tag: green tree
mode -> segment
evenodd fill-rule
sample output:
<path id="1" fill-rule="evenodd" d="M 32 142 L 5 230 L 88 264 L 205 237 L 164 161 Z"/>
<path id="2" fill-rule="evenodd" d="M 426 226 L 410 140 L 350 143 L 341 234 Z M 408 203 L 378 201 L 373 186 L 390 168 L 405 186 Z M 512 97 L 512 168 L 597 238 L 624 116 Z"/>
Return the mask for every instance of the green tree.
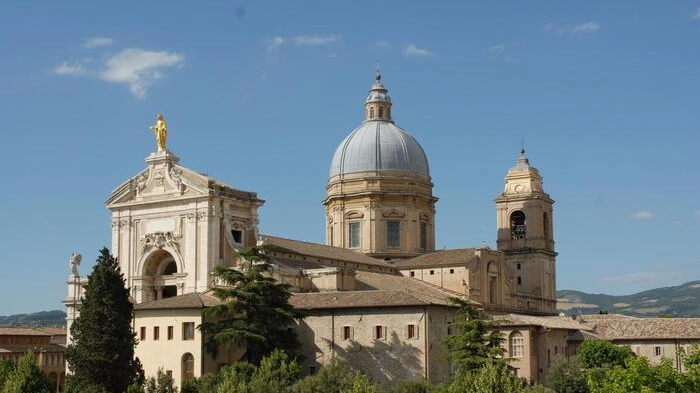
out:
<path id="1" fill-rule="evenodd" d="M 502 334 L 496 328 L 496 323 L 491 320 L 482 319 L 478 310 L 474 308 L 468 300 L 457 298 L 450 298 L 451 302 L 458 306 L 454 321 L 449 326 L 456 332 L 443 338 L 448 350 L 450 362 L 460 370 L 469 371 L 479 369 L 489 363 L 496 363 L 502 366 L 506 366 L 508 361 L 504 357 L 504 350 L 502 346 L 504 339 Z"/>
<path id="2" fill-rule="evenodd" d="M 659 365 L 655 366 L 650 365 L 648 359 L 643 357 L 628 357 L 625 366 L 616 365 L 605 370 L 603 379 L 591 374 L 594 369 L 589 370 L 589 385 L 591 393 L 649 393 L 658 392 L 691 393 L 696 391 L 686 390 L 684 376 L 675 370 L 670 359 L 663 359 Z"/>
<path id="3" fill-rule="evenodd" d="M 602 368 L 607 368 L 615 366 L 624 366 L 627 358 L 635 356 L 629 347 L 625 346 L 618 346 L 607 341 L 603 340 L 584 340 L 581 344 L 577 352 L 582 367 L 587 369 Z"/>
<path id="4" fill-rule="evenodd" d="M 579 362 L 575 359 L 567 359 L 555 362 L 552 366 L 547 377 L 545 385 L 558 393 L 589 393 L 586 375 L 581 368 Z"/>
<path id="5" fill-rule="evenodd" d="M 292 385 L 298 381 L 301 377 L 301 370 L 295 360 L 289 358 L 288 354 L 276 348 L 271 354 L 262 359 L 260 365 L 253 373 L 250 383 L 250 388 L 253 393 L 279 392 L 280 393 L 289 391 Z"/>
<path id="6" fill-rule="evenodd" d="M 269 354 L 276 348 L 291 354 L 295 354 L 299 345 L 295 332 L 291 327 L 295 322 L 303 317 L 302 313 L 294 309 L 289 303 L 290 293 L 288 284 L 279 283 L 264 274 L 269 268 L 268 247 L 251 247 L 240 253 L 243 268 L 239 270 L 225 267 L 218 267 L 213 274 L 220 285 L 213 290 L 214 295 L 224 303 L 204 310 L 205 320 L 200 327 L 206 338 L 206 349 L 211 355 L 216 355 L 220 346 L 231 346 L 246 349 L 245 359 L 257 365 L 263 357 Z"/>
<path id="7" fill-rule="evenodd" d="M 404 380 L 397 382 L 391 393 L 437 393 L 441 390 L 439 387 L 432 384 L 428 381 L 424 380 Z"/>
<path id="8" fill-rule="evenodd" d="M 478 368 L 469 370 L 467 369 L 462 369 L 457 372 L 454 379 L 451 384 L 447 386 L 446 393 L 522 393 L 524 390 L 523 381 L 513 374 L 512 370 L 502 364 L 490 362 L 485 362 Z"/>
<path id="9" fill-rule="evenodd" d="M 352 386 L 348 389 L 342 393 L 379 393 L 378 389 L 376 388 L 365 374 L 358 372 L 353 379 Z"/>
<path id="10" fill-rule="evenodd" d="M 181 393 L 217 393 L 218 386 L 220 382 L 219 374 L 214 374 L 208 373 L 198 378 L 188 381 L 184 382 L 181 387 Z"/>
<path id="11" fill-rule="evenodd" d="M 75 343 L 67 348 L 65 354 L 72 375 L 68 382 L 72 391 L 86 392 L 89 386 L 100 386 L 110 393 L 124 393 L 132 383 L 143 384 L 143 373 L 139 361 L 133 356 L 136 339 L 131 323 L 133 316 L 133 305 L 129 299 L 129 293 L 116 260 L 107 248 L 103 248 L 88 279 L 81 305 L 80 315 L 73 323 L 70 330 Z"/>
<path id="12" fill-rule="evenodd" d="M 4 360 L 0 360 L 0 392 L 3 387 L 5 382 L 9 376 L 15 369 L 15 364 L 12 360 L 6 359 L 2 359 Z"/>
<path id="13" fill-rule="evenodd" d="M 333 359 L 329 364 L 325 365 L 315 374 L 302 379 L 295 384 L 291 390 L 294 393 L 342 393 L 352 387 L 354 372 L 343 363 Z"/>
<path id="14" fill-rule="evenodd" d="M 43 374 L 42 369 L 36 365 L 36 358 L 32 352 L 28 351 L 14 370 L 8 375 L 2 388 L 2 393 L 51 393 L 53 390 L 50 382 L 47 377 Z"/>
<path id="15" fill-rule="evenodd" d="M 174 385 L 174 381 L 172 377 L 168 374 L 164 373 L 162 369 L 158 369 L 156 376 L 148 378 L 145 384 L 145 393 L 177 393 L 177 389 Z"/>
<path id="16" fill-rule="evenodd" d="M 255 366 L 246 362 L 237 362 L 226 366 L 220 371 L 219 375 L 220 381 L 217 387 L 216 393 L 250 393 L 249 386 L 253 374 L 257 371 Z"/>

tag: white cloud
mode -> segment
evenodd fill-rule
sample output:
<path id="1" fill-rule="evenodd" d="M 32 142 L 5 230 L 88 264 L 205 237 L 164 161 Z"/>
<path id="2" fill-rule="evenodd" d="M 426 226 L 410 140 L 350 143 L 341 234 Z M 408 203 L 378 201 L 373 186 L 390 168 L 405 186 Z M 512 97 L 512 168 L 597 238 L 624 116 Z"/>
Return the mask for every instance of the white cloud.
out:
<path id="1" fill-rule="evenodd" d="M 506 44 L 496 44 L 498 45 L 493 45 L 488 48 L 488 52 L 494 55 L 499 57 L 508 62 L 517 63 L 518 59 L 512 54 L 514 48 L 504 45 Z"/>
<path id="2" fill-rule="evenodd" d="M 632 214 L 631 218 L 635 219 L 636 220 L 651 220 L 657 217 L 656 216 L 653 212 L 647 211 L 640 211 L 633 214 Z"/>
<path id="3" fill-rule="evenodd" d="M 613 284 L 628 284 L 651 283 L 660 283 L 678 276 L 678 272 L 636 272 L 618 276 L 610 276 L 602 277 L 600 281 L 604 283 Z"/>
<path id="4" fill-rule="evenodd" d="M 571 35 L 575 35 L 581 33 L 590 33 L 598 31 L 601 27 L 598 23 L 594 22 L 588 22 L 569 28 L 569 32 Z"/>
<path id="5" fill-rule="evenodd" d="M 390 46 L 390 42 L 385 40 L 380 40 L 375 43 L 375 46 L 381 48 Z"/>
<path id="6" fill-rule="evenodd" d="M 430 51 L 426 49 L 422 48 L 420 48 L 412 44 L 405 46 L 402 51 L 403 54 L 407 56 L 430 56 L 434 54 Z"/>
<path id="7" fill-rule="evenodd" d="M 151 51 L 135 48 L 125 49 L 113 56 L 107 59 L 105 66 L 101 73 L 100 78 L 103 80 L 116 83 L 124 83 L 129 85 L 131 93 L 140 98 L 144 98 L 148 88 L 154 81 L 162 76 L 160 70 L 170 67 L 179 66 L 184 62 L 184 55 L 165 51 Z"/>
<path id="8" fill-rule="evenodd" d="M 700 6 L 696 11 L 691 17 L 693 19 L 700 19 Z"/>
<path id="9" fill-rule="evenodd" d="M 335 43 L 340 39 L 340 36 L 331 34 L 329 35 L 305 35 L 294 37 L 293 41 L 295 45 L 300 46 L 328 45 Z"/>
<path id="10" fill-rule="evenodd" d="M 77 62 L 72 64 L 65 62 L 58 66 L 54 69 L 54 73 L 61 75 L 71 75 L 73 76 L 84 75 L 88 72 L 82 64 Z"/>
<path id="11" fill-rule="evenodd" d="M 544 31 L 553 31 L 559 34 L 564 35 L 569 35 L 573 36 L 581 34 L 592 33 L 599 31 L 602 27 L 599 23 L 590 21 L 592 22 L 588 22 L 573 26 L 568 25 L 562 26 L 557 26 L 552 23 L 547 23 L 544 27 Z"/>
<path id="12" fill-rule="evenodd" d="M 97 47 L 108 46 L 112 44 L 113 43 L 113 39 L 112 38 L 100 37 L 96 37 L 88 39 L 87 39 L 84 45 L 85 48 L 93 48 Z"/>
<path id="13" fill-rule="evenodd" d="M 283 45 L 290 43 L 296 46 L 310 46 L 329 45 L 337 43 L 341 39 L 341 35 L 331 34 L 322 35 L 318 34 L 314 34 L 310 35 L 303 35 L 291 37 L 276 36 L 267 40 L 268 46 L 268 50 L 274 50 L 278 49 Z"/>

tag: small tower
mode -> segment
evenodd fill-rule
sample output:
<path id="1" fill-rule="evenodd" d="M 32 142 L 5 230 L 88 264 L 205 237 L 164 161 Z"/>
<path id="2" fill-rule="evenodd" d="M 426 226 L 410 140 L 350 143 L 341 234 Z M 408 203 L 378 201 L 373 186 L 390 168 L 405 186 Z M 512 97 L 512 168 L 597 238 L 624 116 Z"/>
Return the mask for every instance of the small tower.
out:
<path id="1" fill-rule="evenodd" d="M 497 249 L 505 254 L 506 262 L 513 268 L 515 289 L 518 300 L 518 307 L 524 310 L 548 313 L 554 312 L 556 308 L 555 260 L 557 254 L 554 250 L 552 215 L 554 202 L 542 188 L 542 178 L 537 169 L 531 166 L 523 148 L 514 167 L 510 168 L 505 178 L 505 189 L 496 199 L 498 237 Z"/>

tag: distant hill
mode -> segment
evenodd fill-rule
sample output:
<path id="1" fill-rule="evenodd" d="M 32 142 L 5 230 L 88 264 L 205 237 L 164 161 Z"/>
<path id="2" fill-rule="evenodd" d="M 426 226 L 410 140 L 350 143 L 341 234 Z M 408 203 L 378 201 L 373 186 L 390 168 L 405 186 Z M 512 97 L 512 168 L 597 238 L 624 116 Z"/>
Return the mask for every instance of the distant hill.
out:
<path id="1" fill-rule="evenodd" d="M 6 316 L 0 316 L 0 326 L 33 326 L 31 327 L 40 326 L 65 326 L 66 322 L 66 313 L 60 310 L 54 310 L 50 311 L 45 311 L 28 314 L 21 314 Z"/>
<path id="2" fill-rule="evenodd" d="M 557 290 L 558 310 L 570 314 L 596 314 L 601 311 L 611 313 L 615 313 L 633 316 L 647 316 L 700 317 L 700 281 L 693 281 L 678 286 L 658 288 L 637 293 L 632 295 L 616 296 L 601 294 L 593 294 L 572 290 Z"/>

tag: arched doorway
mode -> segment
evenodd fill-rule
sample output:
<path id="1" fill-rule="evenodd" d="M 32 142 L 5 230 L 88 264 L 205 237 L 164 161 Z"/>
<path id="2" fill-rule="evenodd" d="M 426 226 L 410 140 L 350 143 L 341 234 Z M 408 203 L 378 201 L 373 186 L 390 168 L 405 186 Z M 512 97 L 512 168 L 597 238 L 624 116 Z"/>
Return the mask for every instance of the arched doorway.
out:
<path id="1" fill-rule="evenodd" d="M 182 357 L 182 366 L 181 371 L 182 369 L 181 382 L 183 383 L 194 379 L 194 356 L 190 353 L 185 353 Z"/>

